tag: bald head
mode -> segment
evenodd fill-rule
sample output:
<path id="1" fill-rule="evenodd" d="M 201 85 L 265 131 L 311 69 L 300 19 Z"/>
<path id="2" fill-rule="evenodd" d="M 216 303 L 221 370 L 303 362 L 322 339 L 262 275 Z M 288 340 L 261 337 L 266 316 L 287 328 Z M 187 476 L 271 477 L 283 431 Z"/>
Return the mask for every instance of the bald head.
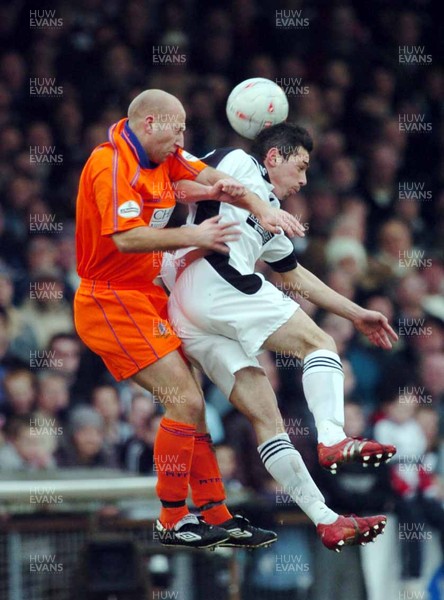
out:
<path id="1" fill-rule="evenodd" d="M 184 108 L 180 101 L 173 95 L 159 89 L 152 89 L 141 92 L 129 105 L 128 112 L 129 126 L 152 161 L 159 164 L 175 153 L 178 147 L 183 147 L 184 142 L 185 120 L 186 116 Z"/>
<path id="2" fill-rule="evenodd" d="M 128 115 L 130 127 L 134 128 L 149 115 L 158 115 L 184 112 L 184 109 L 180 101 L 174 96 L 162 90 L 154 89 L 150 89 L 142 92 L 133 99 L 128 108 Z"/>

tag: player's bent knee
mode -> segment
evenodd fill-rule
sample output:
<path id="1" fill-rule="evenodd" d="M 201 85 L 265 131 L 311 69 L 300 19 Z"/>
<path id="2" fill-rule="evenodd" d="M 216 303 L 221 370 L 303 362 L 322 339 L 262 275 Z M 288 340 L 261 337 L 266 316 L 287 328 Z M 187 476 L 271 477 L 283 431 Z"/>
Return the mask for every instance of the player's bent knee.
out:
<path id="1" fill-rule="evenodd" d="M 180 394 L 177 398 L 164 397 L 161 401 L 165 409 L 166 415 L 170 418 L 177 421 L 182 421 L 195 424 L 203 422 L 205 419 L 205 408 L 203 400 L 200 394 L 190 394 L 185 392 Z"/>
<path id="2" fill-rule="evenodd" d="M 138 373 L 133 378 L 137 383 L 152 393 L 156 401 L 164 406 L 166 417 L 182 422 L 195 423 L 204 420 L 205 405 L 203 396 L 188 367 L 176 353 L 171 353 Z"/>
<path id="3" fill-rule="evenodd" d="M 163 406 L 168 417 L 177 421 L 184 421 L 188 423 L 199 423 L 205 419 L 205 404 L 202 395 L 192 379 L 190 382 L 185 383 L 181 386 L 174 386 L 168 387 L 164 390 L 174 389 L 176 393 L 172 394 L 164 393 L 159 396 L 159 401 Z"/>
<path id="4" fill-rule="evenodd" d="M 324 349 L 329 350 L 336 353 L 337 349 L 336 344 L 332 336 L 323 332 L 323 336 L 324 340 L 323 345 L 321 349 Z"/>
<path id="5" fill-rule="evenodd" d="M 319 328 L 317 327 L 315 332 L 311 332 L 311 335 L 305 339 L 305 356 L 317 350 L 328 350 L 333 352 L 337 352 L 336 344 L 333 338 L 328 334 Z"/>
<path id="6" fill-rule="evenodd" d="M 166 389 L 175 389 L 174 395 L 168 394 L 162 396 L 160 400 L 167 411 L 185 419 L 188 421 L 197 422 L 204 418 L 205 406 L 203 397 L 199 388 L 189 372 L 187 372 L 185 377 L 177 379 L 177 384 Z"/>

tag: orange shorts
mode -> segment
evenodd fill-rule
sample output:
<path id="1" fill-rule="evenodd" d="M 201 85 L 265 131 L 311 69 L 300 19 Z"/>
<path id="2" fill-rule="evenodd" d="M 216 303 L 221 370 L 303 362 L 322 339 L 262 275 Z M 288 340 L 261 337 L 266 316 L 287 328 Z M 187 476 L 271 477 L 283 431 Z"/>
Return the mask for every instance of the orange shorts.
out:
<path id="1" fill-rule="evenodd" d="M 167 321 L 167 306 L 168 298 L 163 289 L 153 284 L 141 289 L 121 289 L 106 282 L 82 280 L 74 300 L 74 317 L 76 329 L 81 339 L 92 351 L 101 356 L 106 366 L 117 381 L 128 378 L 178 348 L 181 343 Z"/>

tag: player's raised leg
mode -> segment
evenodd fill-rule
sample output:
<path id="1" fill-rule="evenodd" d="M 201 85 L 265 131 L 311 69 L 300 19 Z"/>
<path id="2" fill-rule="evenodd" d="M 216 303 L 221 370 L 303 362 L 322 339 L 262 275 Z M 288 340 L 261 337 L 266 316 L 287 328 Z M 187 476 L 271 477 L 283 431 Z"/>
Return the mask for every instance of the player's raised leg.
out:
<path id="1" fill-rule="evenodd" d="M 372 464 L 376 466 L 392 457 L 396 450 L 394 446 L 384 445 L 372 440 L 362 440 L 347 437 L 344 432 L 344 400 L 342 364 L 333 339 L 321 329 L 299 308 L 287 322 L 269 336 L 264 345 L 267 349 L 289 353 L 304 360 L 303 373 L 303 389 L 310 410 L 314 417 L 318 434 L 318 452 L 321 465 L 334 473 L 339 465 L 346 462 L 355 461 L 361 462 L 365 466 Z"/>
<path id="2" fill-rule="evenodd" d="M 259 444 L 258 450 L 265 467 L 283 489 L 308 516 L 316 525 L 318 534 L 326 547 L 339 551 L 343 545 L 363 544 L 372 540 L 383 531 L 386 523 L 386 517 L 382 515 L 372 517 L 340 516 L 328 507 L 323 496 L 310 475 L 299 452 L 295 448 L 285 430 L 274 392 L 264 372 L 256 367 L 247 367 L 236 372 L 234 386 L 230 396 L 230 402 L 246 415 L 254 427 Z"/>

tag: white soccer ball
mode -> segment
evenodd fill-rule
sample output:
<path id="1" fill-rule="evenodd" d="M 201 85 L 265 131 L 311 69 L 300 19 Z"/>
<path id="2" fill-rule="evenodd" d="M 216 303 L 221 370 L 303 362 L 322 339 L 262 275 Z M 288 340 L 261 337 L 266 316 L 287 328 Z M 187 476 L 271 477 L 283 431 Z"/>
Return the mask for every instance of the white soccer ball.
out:
<path id="1" fill-rule="evenodd" d="M 240 83 L 232 90 L 227 100 L 226 109 L 227 118 L 235 131 L 242 136 L 253 140 L 262 129 L 285 121 L 288 115 L 289 107 L 287 98 L 283 90 L 271 80 L 263 78 L 251 78 Z"/>

